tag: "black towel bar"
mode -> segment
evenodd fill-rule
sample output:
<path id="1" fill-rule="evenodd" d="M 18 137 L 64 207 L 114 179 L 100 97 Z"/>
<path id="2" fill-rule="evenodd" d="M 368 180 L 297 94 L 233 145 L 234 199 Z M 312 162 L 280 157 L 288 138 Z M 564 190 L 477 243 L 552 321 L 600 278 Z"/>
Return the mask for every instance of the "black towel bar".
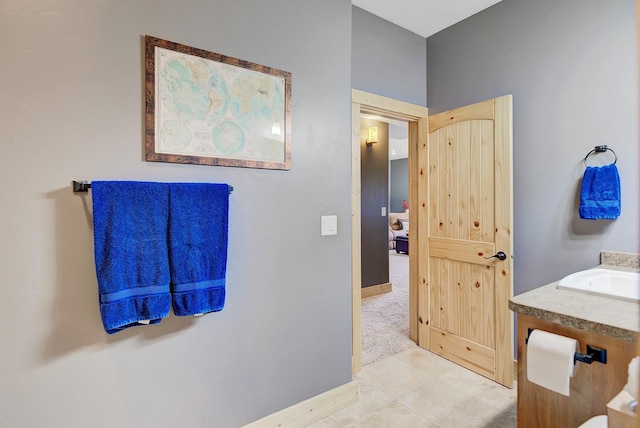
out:
<path id="1" fill-rule="evenodd" d="M 91 187 L 91 183 L 87 181 L 75 181 L 75 179 L 72 183 L 73 187 L 73 192 L 75 193 L 84 192 L 88 192 L 88 191 Z M 233 186 L 229 186 L 229 190 L 230 194 L 234 190 Z"/>
<path id="2" fill-rule="evenodd" d="M 73 181 L 73 191 L 74 193 L 81 192 L 87 192 L 89 191 L 87 190 L 91 188 L 91 183 L 84 181 L 79 182 L 77 181 Z"/>
<path id="3" fill-rule="evenodd" d="M 613 154 L 615 159 L 614 160 L 613 164 L 615 165 L 617 162 L 617 156 L 615 152 L 610 147 L 609 149 L 607 145 L 601 145 L 597 146 L 588 153 L 583 160 L 584 165 L 587 166 L 587 158 L 593 154 L 599 153 L 603 153 L 607 151 L 611 151 Z"/>

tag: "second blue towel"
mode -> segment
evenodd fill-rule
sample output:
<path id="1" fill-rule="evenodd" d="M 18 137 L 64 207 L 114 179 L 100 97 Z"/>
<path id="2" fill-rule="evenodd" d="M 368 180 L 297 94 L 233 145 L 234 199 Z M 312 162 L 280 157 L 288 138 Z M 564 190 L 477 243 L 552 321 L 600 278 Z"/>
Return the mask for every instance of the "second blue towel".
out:
<path id="1" fill-rule="evenodd" d="M 195 315 L 222 310 L 225 302 L 227 250 L 229 193 L 229 186 L 225 184 L 195 183 L 170 183 L 169 188 L 169 258 L 171 277 L 171 288 L 174 313 L 179 316 Z"/>

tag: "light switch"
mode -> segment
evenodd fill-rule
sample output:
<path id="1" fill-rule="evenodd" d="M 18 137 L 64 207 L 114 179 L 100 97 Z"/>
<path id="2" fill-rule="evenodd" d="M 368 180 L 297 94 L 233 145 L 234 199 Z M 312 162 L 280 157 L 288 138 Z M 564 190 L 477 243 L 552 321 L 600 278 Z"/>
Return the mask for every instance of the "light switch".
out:
<path id="1" fill-rule="evenodd" d="M 328 216 L 321 216 L 321 236 L 337 235 L 337 215 L 330 215 Z"/>
<path id="2" fill-rule="evenodd" d="M 387 213 L 386 211 L 386 207 L 382 206 L 384 207 L 381 207 L 381 216 L 385 217 Z"/>

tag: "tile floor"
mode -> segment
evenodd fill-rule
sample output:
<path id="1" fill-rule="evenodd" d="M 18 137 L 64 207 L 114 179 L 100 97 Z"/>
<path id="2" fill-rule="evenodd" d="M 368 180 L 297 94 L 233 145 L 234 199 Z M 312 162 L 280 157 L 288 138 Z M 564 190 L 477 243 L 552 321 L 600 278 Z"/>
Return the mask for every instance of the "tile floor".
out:
<path id="1" fill-rule="evenodd" d="M 516 427 L 516 388 L 509 389 L 416 346 L 366 366 L 354 377 L 359 385 L 359 402 L 312 425 L 307 428 L 378 428 L 424 428 L 438 427 L 442 428 L 473 427 Z"/>

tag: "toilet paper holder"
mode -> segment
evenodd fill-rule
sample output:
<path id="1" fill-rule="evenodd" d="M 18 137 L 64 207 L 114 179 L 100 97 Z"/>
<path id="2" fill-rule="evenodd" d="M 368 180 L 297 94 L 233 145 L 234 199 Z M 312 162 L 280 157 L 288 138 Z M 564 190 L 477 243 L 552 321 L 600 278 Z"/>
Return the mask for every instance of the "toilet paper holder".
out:
<path id="1" fill-rule="evenodd" d="M 600 348 L 595 347 L 591 345 L 587 345 L 586 350 L 586 354 L 582 354 L 577 352 L 574 355 L 574 363 L 577 361 L 583 362 L 589 364 L 593 362 L 598 362 L 603 364 L 607 364 L 606 357 L 606 349 Z"/>
<path id="2" fill-rule="evenodd" d="M 590 364 L 594 362 L 598 362 L 603 364 L 607 364 L 607 359 L 606 355 L 607 351 L 603 348 L 599 348 L 591 345 L 587 345 L 585 354 L 577 352 L 574 355 L 574 364 L 578 361 L 588 364 Z M 531 333 L 534 329 L 529 328 L 527 338 L 525 338 L 525 344 L 527 344 Z"/>

